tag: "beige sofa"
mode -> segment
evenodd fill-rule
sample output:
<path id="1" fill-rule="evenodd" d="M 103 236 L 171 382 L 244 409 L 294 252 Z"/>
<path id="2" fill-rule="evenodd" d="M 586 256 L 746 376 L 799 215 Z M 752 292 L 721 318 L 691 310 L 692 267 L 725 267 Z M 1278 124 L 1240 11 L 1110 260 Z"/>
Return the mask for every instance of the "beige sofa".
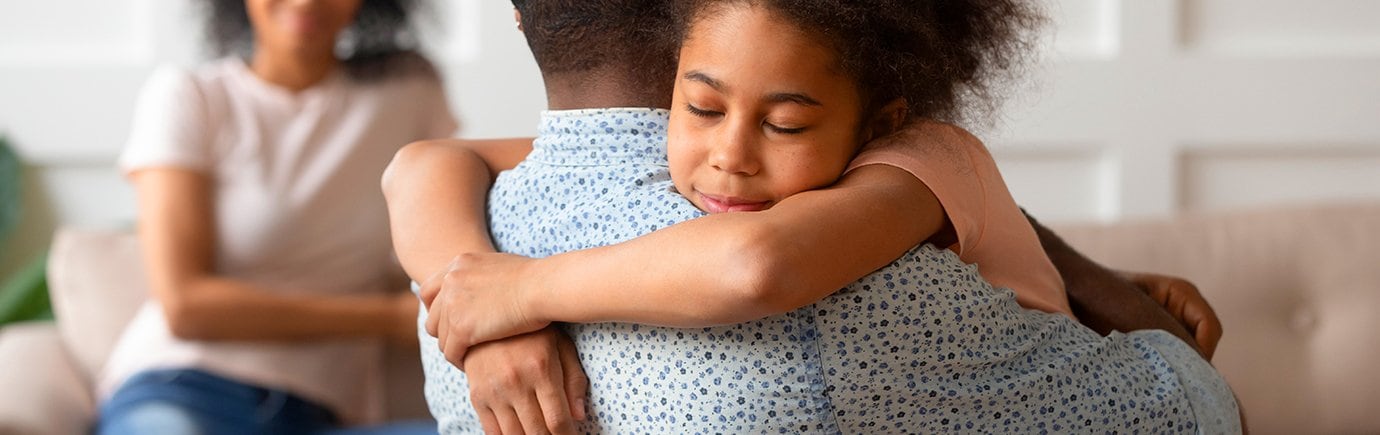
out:
<path id="1" fill-rule="evenodd" d="M 1181 216 L 1171 220 L 1059 226 L 1055 229 L 1070 242 L 1094 258 L 1122 269 L 1164 272 L 1187 277 L 1200 286 L 1225 323 L 1226 332 L 1215 361 L 1240 396 L 1254 434 L 1380 433 L 1380 314 L 1380 203 Z M 64 230 L 57 236 L 51 259 L 50 278 L 60 325 L 44 324 L 14 325 L 0 332 L 0 433 L 80 434 L 93 414 L 91 376 L 99 368 L 123 322 L 130 316 L 142 293 L 136 244 L 126 234 Z M 394 353 L 390 407 L 394 417 L 424 414 L 415 358 L 411 353 Z"/>
<path id="2" fill-rule="evenodd" d="M 1239 397 L 1253 434 L 1380 434 L 1380 203 L 1315 206 L 1180 216 L 1172 220 L 1055 227 L 1056 231 L 1079 250 L 1105 264 L 1124 270 L 1153 271 L 1186 277 L 1196 284 L 1214 306 L 1224 324 L 1225 333 L 1213 363 L 1223 373 Z"/>
<path id="3" fill-rule="evenodd" d="M 57 322 L 39 322 L 10 325 L 0 330 L 0 434 L 85 434 L 95 414 L 93 383 L 124 325 L 147 295 L 137 240 L 125 232 L 63 229 L 55 236 L 48 263 L 49 284 Z M 396 419 L 429 417 L 422 393 L 422 374 L 416 348 L 389 351 L 387 363 L 387 417 Z"/>

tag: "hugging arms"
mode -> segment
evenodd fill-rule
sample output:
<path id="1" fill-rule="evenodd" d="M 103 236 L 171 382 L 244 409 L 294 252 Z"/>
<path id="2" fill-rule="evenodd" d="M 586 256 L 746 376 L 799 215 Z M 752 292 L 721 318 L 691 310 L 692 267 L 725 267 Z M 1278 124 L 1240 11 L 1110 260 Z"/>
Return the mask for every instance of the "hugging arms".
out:
<path id="1" fill-rule="evenodd" d="M 487 188 L 499 171 L 513 167 L 534 149 L 529 141 L 414 144 L 399 154 L 385 178 L 395 244 L 405 268 L 423 287 L 427 331 L 436 336 L 440 346 L 424 341 L 424 351 L 445 350 L 429 367 L 455 365 L 468 369 L 469 387 L 439 395 L 468 394 L 485 430 L 544 427 L 563 432 L 562 423 L 584 411 L 580 362 L 558 330 L 543 326 L 549 321 L 639 321 L 659 325 L 690 326 L 719 325 L 780 313 L 820 300 L 943 231 L 946 217 L 934 192 L 915 175 L 880 164 L 852 170 L 835 184 L 783 198 L 770 209 L 749 213 L 725 213 L 694 219 L 625 243 L 534 260 L 479 252 L 492 251 L 489 228 L 484 223 Z M 610 204 L 625 201 L 567 178 L 568 185 L 538 177 L 540 171 L 574 177 L 582 164 L 594 165 L 596 151 L 643 153 L 643 162 L 654 160 L 655 147 L 634 148 L 563 136 L 563 128 L 544 129 L 547 162 L 503 180 L 509 188 L 495 191 L 494 240 L 513 242 L 552 235 L 538 245 L 602 232 L 614 239 L 640 217 L 637 208 L 685 211 L 685 207 L 637 202 L 612 212 Z M 571 69 L 563 57 L 613 51 L 630 40 L 605 31 L 608 41 L 586 40 L 591 50 L 548 51 L 554 42 L 568 49 L 572 42 L 545 31 L 537 14 L 525 14 L 521 22 L 546 80 L 550 109 L 592 109 L 544 115 L 544 126 L 578 128 L 561 120 L 626 121 L 637 112 L 599 111 L 601 107 L 683 108 L 670 102 L 667 78 L 696 76 L 658 72 L 645 77 L 617 71 L 644 62 L 631 53 L 606 59 L 608 68 Z M 1142 292 L 1092 263 L 1077 266 L 1056 265 L 1061 270 L 1097 271 L 1104 279 L 1089 291 L 1069 290 L 1083 318 L 1125 321 L 1123 314 L 1088 315 L 1106 307 L 1138 307 L 1152 316 L 1149 326 L 1175 330 L 1177 323 Z M 621 361 L 583 346 L 600 346 L 613 338 L 598 331 L 620 331 L 612 355 L 645 341 L 625 339 L 618 326 L 595 326 L 580 342 L 589 367 L 617 368 Z M 503 223 L 525 225 L 543 222 L 532 213 L 552 213 L 570 221 L 559 236 L 539 226 L 502 228 Z M 591 98 L 582 83 L 621 83 L 624 94 Z M 478 317 L 515 319 L 515 324 L 476 334 Z M 550 153 L 581 148 L 594 152 L 566 162 L 577 165 L 552 164 Z M 660 223 L 635 227 L 634 235 L 687 218 L 682 213 L 659 220 L 643 211 L 640 218 Z M 593 217 L 545 208 L 557 203 L 609 212 Z M 527 1 L 528 12 L 554 14 L 573 9 L 555 2 L 541 8 Z M 484 340 L 535 328 L 537 332 L 480 344 Z M 659 194 L 626 185 L 628 196 Z M 595 387 L 595 399 L 608 396 L 610 383 Z M 541 257 L 570 249 L 548 251 L 516 250 Z M 441 374 L 437 379 L 464 385 L 465 379 Z M 635 170 L 602 159 L 611 170 Z M 561 191 L 590 193 L 587 197 L 557 195 Z M 533 182 L 523 197 L 517 183 Z M 1062 255 L 1061 260 L 1086 261 L 1079 256 Z M 437 411 L 429 381 L 427 397 Z M 441 397 L 443 410 L 456 408 Z M 610 18 L 628 13 L 610 9 Z M 635 131 L 623 139 L 640 140 Z M 648 23 L 648 16 L 627 22 Z M 780 125 L 764 122 L 761 130 Z"/>
<path id="2" fill-rule="evenodd" d="M 488 288 L 516 282 L 560 282 L 568 295 L 581 295 L 613 303 L 576 320 L 647 320 L 651 323 L 696 326 L 749 320 L 803 306 L 886 264 L 941 226 L 943 222 L 918 222 L 912 217 L 935 205 L 933 194 L 911 174 L 880 165 L 853 171 L 829 188 L 798 194 L 763 212 L 715 214 L 673 225 L 630 242 L 534 260 L 499 254 L 465 255 L 493 252 L 483 210 L 489 185 L 498 172 L 514 166 L 531 151 L 529 139 L 476 141 L 445 140 L 414 143 L 400 152 L 384 177 L 396 247 L 404 268 L 420 283 L 431 314 L 427 321 L 452 363 L 468 369 L 474 406 L 508 407 L 524 421 L 567 421 L 580 416 L 585 381 L 573 348 L 559 329 L 549 326 L 532 333 L 476 345 L 462 360 L 447 343 L 452 322 L 465 322 L 468 318 L 448 317 L 450 311 L 472 308 L 460 299 L 470 293 L 442 288 Z M 1181 318 L 1206 338 L 1198 345 L 1210 349 L 1221 332 L 1208 306 L 1190 285 L 1177 279 L 1152 276 L 1135 284 L 1081 256 L 1036 223 L 1043 244 L 1067 283 L 1070 301 L 1080 319 L 1099 332 L 1184 328 L 1146 293 L 1162 294 L 1169 289 Z M 653 305 L 641 298 L 650 293 L 679 296 Z M 640 312 L 647 318 L 627 317 L 646 305 L 663 306 L 666 310 Z M 904 132 L 883 140 L 906 140 Z M 773 289 L 796 292 L 773 296 Z M 627 302 L 621 313 L 616 303 Z M 565 406 L 542 406 L 555 401 Z"/>

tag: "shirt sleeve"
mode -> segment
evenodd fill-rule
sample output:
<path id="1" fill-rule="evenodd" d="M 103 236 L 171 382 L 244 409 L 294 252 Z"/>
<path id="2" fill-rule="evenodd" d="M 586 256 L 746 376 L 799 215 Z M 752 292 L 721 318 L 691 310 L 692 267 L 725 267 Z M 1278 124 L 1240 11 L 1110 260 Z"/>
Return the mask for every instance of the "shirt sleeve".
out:
<path id="1" fill-rule="evenodd" d="M 978 265 L 980 275 L 994 286 L 1015 290 L 1019 304 L 1029 308 L 1072 315 L 1060 276 L 1040 244 L 1032 226 L 1020 210 L 1001 176 L 994 159 L 980 140 L 961 128 L 946 124 L 931 122 L 922 125 L 917 141 L 882 141 L 876 146 L 868 145 L 849 166 L 848 170 L 871 164 L 884 164 L 902 169 L 912 174 L 935 193 L 954 229 L 957 241 L 953 249 L 964 262 Z"/>
<path id="2" fill-rule="evenodd" d="M 951 125 L 934 122 L 928 122 L 921 125 L 915 140 L 883 140 L 867 145 L 850 164 L 846 171 L 873 164 L 883 164 L 901 169 L 913 175 L 934 192 L 954 230 L 957 238 L 957 246 L 951 247 L 962 257 L 971 248 L 977 246 L 984 236 L 987 210 L 986 194 L 979 174 L 965 148 L 970 147 L 965 141 L 975 139 L 965 131 Z"/>
<path id="3" fill-rule="evenodd" d="M 185 70 L 173 67 L 162 67 L 154 73 L 144 86 L 137 99 L 129 139 L 119 159 L 119 167 L 127 174 L 137 170 L 155 167 L 172 167 L 202 171 L 210 171 L 213 162 L 211 134 L 205 97 L 192 75 Z"/>

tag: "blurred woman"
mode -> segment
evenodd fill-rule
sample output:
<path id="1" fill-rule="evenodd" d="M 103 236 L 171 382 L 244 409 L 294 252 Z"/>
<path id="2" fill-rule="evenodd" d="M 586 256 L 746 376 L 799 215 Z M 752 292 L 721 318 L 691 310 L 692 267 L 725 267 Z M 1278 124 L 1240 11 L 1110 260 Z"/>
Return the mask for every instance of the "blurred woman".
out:
<path id="1" fill-rule="evenodd" d="M 386 340 L 415 346 L 417 300 L 406 288 L 391 253 L 385 206 L 378 185 L 380 174 L 399 146 L 415 140 L 453 135 L 456 125 L 432 65 L 414 50 L 416 37 L 409 21 L 413 0 L 205 0 L 208 38 L 220 58 L 190 70 L 164 67 L 152 76 L 139 98 L 129 142 L 119 163 L 136 189 L 140 219 L 139 229 L 152 295 L 126 329 L 101 378 L 101 409 L 96 433 L 223 434 L 315 433 L 351 427 L 351 433 L 435 433 L 432 422 L 382 425 L 382 354 Z"/>

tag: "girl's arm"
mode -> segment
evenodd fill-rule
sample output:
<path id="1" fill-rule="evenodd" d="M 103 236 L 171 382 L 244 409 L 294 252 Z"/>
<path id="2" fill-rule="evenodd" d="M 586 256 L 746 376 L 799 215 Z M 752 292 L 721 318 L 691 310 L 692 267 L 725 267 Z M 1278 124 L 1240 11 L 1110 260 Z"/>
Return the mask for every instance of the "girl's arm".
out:
<path id="1" fill-rule="evenodd" d="M 850 172 L 833 187 L 793 195 L 763 212 L 715 214 L 684 222 L 620 244 L 562 254 L 534 262 L 519 298 L 537 319 L 581 323 L 615 321 L 686 327 L 736 323 L 787 312 L 817 301 L 889 263 L 939 231 L 946 220 L 938 200 L 924 184 L 905 171 L 886 165 L 869 165 Z"/>
<path id="2" fill-rule="evenodd" d="M 431 308 L 427 331 L 440 338 L 446 353 L 462 359 L 467 346 L 541 328 L 552 321 L 579 322 L 621 321 L 679 327 L 697 327 L 748 321 L 792 310 L 819 300 L 888 263 L 939 231 L 946 220 L 938 199 L 925 185 L 906 171 L 885 165 L 868 165 L 850 172 L 833 187 L 793 195 L 764 212 L 715 214 L 677 224 L 623 243 L 534 260 L 505 254 L 464 254 L 452 262 L 448 272 L 423 283 L 422 298 Z"/>
<path id="3" fill-rule="evenodd" d="M 532 138 L 477 140 L 446 139 L 416 142 L 403 147 L 389 164 L 382 177 L 382 186 L 388 205 L 393 244 L 400 262 L 408 275 L 418 283 L 425 282 L 459 254 L 473 252 L 495 252 L 487 227 L 486 202 L 488 191 L 498 173 L 513 168 L 531 152 Z"/>
<path id="4" fill-rule="evenodd" d="M 490 253 L 495 251 L 488 231 L 485 206 L 488 191 L 497 173 L 514 167 L 530 153 L 532 140 L 528 139 L 468 140 L 449 139 L 417 142 L 407 145 L 396 154 L 382 177 L 382 187 L 387 200 L 395 252 L 407 273 L 417 282 L 425 282 L 461 253 Z M 438 341 L 448 362 L 457 367 L 466 367 L 471 383 L 470 400 L 486 429 L 493 429 L 494 410 L 509 409 L 524 423 L 523 430 L 530 433 L 565 433 L 573 431 L 574 421 L 586 419 L 584 401 L 588 383 L 571 340 L 559 328 L 549 327 L 533 333 L 485 343 L 474 348 L 467 355 L 447 350 L 444 338 Z M 434 304 L 427 298 L 428 321 L 442 316 L 444 304 Z"/>
<path id="5" fill-rule="evenodd" d="M 240 281 L 217 276 L 212 271 L 214 235 L 210 184 L 206 176 L 189 170 L 156 168 L 136 171 L 131 175 L 139 200 L 140 223 L 139 232 L 153 295 L 160 302 L 172 332 L 178 338 L 200 340 L 255 340 L 288 341 L 367 336 L 382 336 L 405 342 L 415 342 L 416 300 L 408 294 L 341 296 L 285 295 Z"/>

